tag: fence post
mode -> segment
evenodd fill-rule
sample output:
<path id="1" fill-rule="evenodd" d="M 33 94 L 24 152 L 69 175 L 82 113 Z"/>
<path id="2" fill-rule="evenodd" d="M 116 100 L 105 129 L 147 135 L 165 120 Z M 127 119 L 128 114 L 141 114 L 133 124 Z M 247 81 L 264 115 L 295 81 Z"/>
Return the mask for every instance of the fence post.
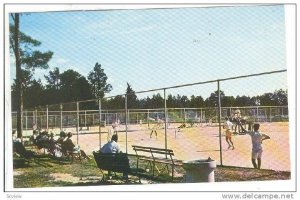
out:
<path id="1" fill-rule="evenodd" d="M 98 104 L 99 114 L 99 150 L 101 147 L 101 100 L 100 98 L 98 102 L 99 106 Z M 94 123 L 94 114 L 92 115 L 93 117 L 93 125 Z"/>
<path id="2" fill-rule="evenodd" d="M 35 117 L 36 119 L 35 113 L 33 110 L 32 115 L 32 125 L 34 130 L 34 127 L 37 127 Z"/>
<path id="3" fill-rule="evenodd" d="M 126 135 L 125 133 L 126 141 L 126 154 L 128 150 L 127 141 L 128 124 L 128 113 L 129 115 L 128 106 L 127 108 L 128 104 L 127 99 L 128 101 L 127 96 L 127 94 L 125 94 L 125 131 Z"/>
<path id="4" fill-rule="evenodd" d="M 85 123 L 85 128 L 86 126 L 86 111 L 85 109 L 84 119 Z"/>
<path id="5" fill-rule="evenodd" d="M 183 115 L 184 119 L 184 125 L 186 122 L 186 109 L 184 107 L 183 112 L 184 112 L 183 114 L 184 116 Z"/>
<path id="6" fill-rule="evenodd" d="M 48 110 L 49 112 L 48 108 L 48 105 L 46 105 L 46 129 L 48 133 L 49 125 L 49 121 L 48 123 L 49 117 Z"/>
<path id="7" fill-rule="evenodd" d="M 127 108 L 127 122 L 130 124 L 130 110 L 126 107 Z M 127 96 L 126 99 L 127 99 Z M 126 101 L 127 101 L 127 100 Z M 128 103 L 128 102 L 127 102 Z"/>
<path id="8" fill-rule="evenodd" d="M 28 121 L 27 123 L 28 118 L 27 120 L 28 116 L 27 117 L 28 113 L 27 111 L 24 111 L 25 117 L 25 128 L 27 131 L 28 127 L 27 125 Z"/>
<path id="9" fill-rule="evenodd" d="M 220 152 L 220 165 L 223 166 L 222 155 L 222 145 L 221 130 L 221 103 L 220 88 L 220 82 L 218 79 L 217 83 L 218 89 L 218 100 L 219 114 L 218 118 L 219 124 L 219 136 Z"/>
<path id="10" fill-rule="evenodd" d="M 94 114 L 92 114 L 92 125 L 94 125 Z"/>
<path id="11" fill-rule="evenodd" d="M 77 146 L 79 143 L 79 102 L 76 102 L 77 110 L 77 123 L 76 127 L 77 137 Z"/>
<path id="12" fill-rule="evenodd" d="M 256 113 L 257 122 L 259 122 L 259 115 L 258 111 L 259 113 L 258 107 L 257 105 L 256 110 L 257 110 Z"/>
<path id="13" fill-rule="evenodd" d="M 165 122 L 165 149 L 167 149 L 167 108 L 166 93 L 166 89 L 164 89 L 164 108 Z M 167 158 L 167 155 L 166 156 Z"/>
<path id="14" fill-rule="evenodd" d="M 60 104 L 60 131 L 62 131 L 62 104 Z"/>
<path id="15" fill-rule="evenodd" d="M 43 115 L 42 113 L 40 117 L 41 129 L 43 129 Z M 42 112 L 42 111 L 41 110 L 41 112 Z"/>
<path id="16" fill-rule="evenodd" d="M 147 118 L 148 130 L 149 128 L 149 108 L 147 111 Z"/>
<path id="17" fill-rule="evenodd" d="M 35 123 L 38 128 L 38 115 L 36 107 L 35 109 Z"/>

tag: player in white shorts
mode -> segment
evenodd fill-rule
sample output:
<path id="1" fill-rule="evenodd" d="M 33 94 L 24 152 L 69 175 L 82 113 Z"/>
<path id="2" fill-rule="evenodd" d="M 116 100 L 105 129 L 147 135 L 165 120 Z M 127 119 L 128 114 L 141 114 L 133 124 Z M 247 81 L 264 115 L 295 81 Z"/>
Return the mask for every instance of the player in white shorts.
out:
<path id="1" fill-rule="evenodd" d="M 232 141 L 232 129 L 233 123 L 229 121 L 229 118 L 227 117 L 224 119 L 226 120 L 223 125 L 223 128 L 226 129 L 225 136 L 226 134 L 226 141 L 228 144 L 228 148 L 229 150 L 232 146 L 232 150 L 234 149 L 234 145 Z"/>
<path id="2" fill-rule="evenodd" d="M 254 132 L 250 131 L 246 131 L 241 125 L 243 131 L 251 136 L 252 144 L 252 156 L 251 160 L 254 167 L 255 168 L 260 169 L 261 167 L 262 151 L 263 153 L 262 142 L 263 140 L 270 139 L 270 137 L 269 136 L 258 131 L 260 126 L 259 124 L 254 124 Z M 257 159 L 257 164 L 256 162 Z"/>

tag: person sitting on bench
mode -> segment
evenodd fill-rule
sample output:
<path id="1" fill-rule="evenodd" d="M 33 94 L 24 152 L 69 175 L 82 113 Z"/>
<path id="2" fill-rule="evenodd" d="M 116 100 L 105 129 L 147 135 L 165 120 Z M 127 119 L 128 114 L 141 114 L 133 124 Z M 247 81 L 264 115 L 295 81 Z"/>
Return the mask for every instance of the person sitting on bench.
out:
<path id="1" fill-rule="evenodd" d="M 69 156 L 71 151 L 71 156 L 73 153 L 77 153 L 85 159 L 90 159 L 84 151 L 80 149 L 80 146 L 74 144 L 71 138 L 72 137 L 72 133 L 70 131 L 67 135 L 67 138 L 63 141 L 62 146 L 62 151 L 63 155 Z"/>
<path id="2" fill-rule="evenodd" d="M 16 131 L 14 129 L 13 134 L 13 151 L 18 154 L 22 157 L 28 159 L 33 158 L 35 155 L 36 154 L 32 151 L 31 150 L 27 150 L 24 146 L 22 142 L 22 139 L 16 135 Z"/>
<path id="3" fill-rule="evenodd" d="M 116 134 L 114 134 L 109 142 L 104 145 L 103 146 L 100 150 L 100 152 L 104 154 L 107 153 L 112 153 L 114 154 L 119 153 L 123 153 L 120 150 L 120 148 L 117 142 L 118 142 L 118 135 Z M 126 172 L 123 173 L 123 178 L 126 179 L 128 179 L 128 173 Z M 108 176 L 111 176 L 111 171 L 108 171 Z"/>

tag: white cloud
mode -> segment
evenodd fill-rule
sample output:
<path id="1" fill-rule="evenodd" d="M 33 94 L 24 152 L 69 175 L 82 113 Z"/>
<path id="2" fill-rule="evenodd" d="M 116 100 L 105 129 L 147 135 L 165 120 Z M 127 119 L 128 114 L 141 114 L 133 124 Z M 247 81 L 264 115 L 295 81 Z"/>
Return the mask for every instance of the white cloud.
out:
<path id="1" fill-rule="evenodd" d="M 51 67 L 61 67 L 59 66 L 64 65 L 70 62 L 69 61 L 68 59 L 55 56 L 50 60 L 49 65 Z"/>

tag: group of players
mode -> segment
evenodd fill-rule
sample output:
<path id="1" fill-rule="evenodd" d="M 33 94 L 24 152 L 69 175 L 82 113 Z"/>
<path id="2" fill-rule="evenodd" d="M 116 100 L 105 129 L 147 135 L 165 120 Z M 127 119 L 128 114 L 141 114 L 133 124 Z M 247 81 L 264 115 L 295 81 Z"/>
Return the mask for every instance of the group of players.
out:
<path id="1" fill-rule="evenodd" d="M 223 124 L 223 129 L 225 129 L 225 139 L 228 145 L 228 149 L 232 149 L 233 150 L 235 149 L 234 144 L 232 140 L 232 137 L 234 133 L 233 129 L 234 125 L 233 120 L 235 123 L 235 130 L 236 132 L 236 128 L 241 129 L 241 133 L 244 135 L 248 134 L 251 138 L 252 143 L 252 147 L 251 160 L 254 167 L 255 168 L 260 169 L 261 167 L 261 161 L 263 149 L 262 146 L 262 141 L 270 138 L 268 135 L 264 134 L 259 131 L 260 124 L 256 123 L 253 126 L 253 131 L 251 131 L 252 127 L 252 126 L 249 125 L 249 130 L 247 130 L 242 126 L 241 119 L 241 113 L 239 109 L 238 109 L 234 112 L 234 116 L 231 119 L 228 117 L 225 118 L 225 122 Z M 163 120 L 157 119 L 157 123 L 151 128 L 150 139 L 154 133 L 157 138 L 157 129 L 161 128 L 163 125 Z M 114 129 L 114 134 L 117 134 L 117 131 L 118 123 L 116 122 L 112 124 L 113 131 Z M 178 127 L 179 131 L 181 128 L 185 128 L 185 124 Z"/>
<path id="2" fill-rule="evenodd" d="M 249 127 L 250 130 L 248 132 L 241 124 L 241 120 L 240 122 L 241 115 L 240 110 L 236 110 L 235 112 L 236 124 L 238 126 L 242 129 L 242 133 L 244 134 L 248 134 L 251 138 L 252 143 L 252 147 L 251 160 L 254 168 L 260 169 L 261 167 L 262 152 L 263 152 L 262 144 L 263 140 L 270 139 L 269 135 L 264 134 L 259 131 L 260 124 L 256 123 L 253 126 L 253 130 L 252 132 L 250 126 Z M 233 129 L 233 123 L 229 120 L 229 116 L 224 119 L 226 120 L 223 125 L 223 128 L 226 129 L 225 134 L 225 138 L 228 145 L 228 149 L 230 149 L 234 150 L 234 145 L 232 141 Z"/>

